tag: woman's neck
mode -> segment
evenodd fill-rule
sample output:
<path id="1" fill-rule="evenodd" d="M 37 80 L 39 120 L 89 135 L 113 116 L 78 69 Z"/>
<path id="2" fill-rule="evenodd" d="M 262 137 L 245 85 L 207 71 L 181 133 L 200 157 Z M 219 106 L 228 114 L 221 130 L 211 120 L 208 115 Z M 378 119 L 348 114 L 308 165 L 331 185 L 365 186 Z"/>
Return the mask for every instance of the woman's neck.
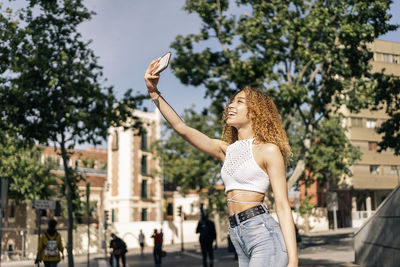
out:
<path id="1" fill-rule="evenodd" d="M 248 127 L 244 128 L 238 129 L 238 140 L 241 140 L 254 138 L 255 134 L 253 130 L 250 127 L 250 129 Z"/>

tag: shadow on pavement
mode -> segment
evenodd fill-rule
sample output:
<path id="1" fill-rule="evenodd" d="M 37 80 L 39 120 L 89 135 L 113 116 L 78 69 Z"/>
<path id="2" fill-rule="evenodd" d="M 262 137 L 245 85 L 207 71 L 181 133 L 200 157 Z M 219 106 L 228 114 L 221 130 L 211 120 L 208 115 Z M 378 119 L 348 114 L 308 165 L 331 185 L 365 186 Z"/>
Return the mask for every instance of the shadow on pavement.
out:
<path id="1" fill-rule="evenodd" d="M 299 262 L 299 266 L 304 267 L 329 267 L 333 266 L 338 267 L 357 267 L 361 265 L 359 265 L 352 263 L 339 262 L 335 261 L 325 260 L 320 260 L 304 259 L 300 259 Z"/>

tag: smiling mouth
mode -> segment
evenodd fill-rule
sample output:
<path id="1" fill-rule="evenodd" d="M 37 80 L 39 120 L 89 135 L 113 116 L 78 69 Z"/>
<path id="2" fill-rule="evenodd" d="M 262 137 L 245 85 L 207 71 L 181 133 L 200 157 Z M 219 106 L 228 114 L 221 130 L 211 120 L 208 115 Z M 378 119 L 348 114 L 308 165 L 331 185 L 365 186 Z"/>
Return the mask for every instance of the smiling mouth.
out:
<path id="1" fill-rule="evenodd" d="M 237 114 L 233 112 L 228 112 L 228 117 L 234 116 Z"/>

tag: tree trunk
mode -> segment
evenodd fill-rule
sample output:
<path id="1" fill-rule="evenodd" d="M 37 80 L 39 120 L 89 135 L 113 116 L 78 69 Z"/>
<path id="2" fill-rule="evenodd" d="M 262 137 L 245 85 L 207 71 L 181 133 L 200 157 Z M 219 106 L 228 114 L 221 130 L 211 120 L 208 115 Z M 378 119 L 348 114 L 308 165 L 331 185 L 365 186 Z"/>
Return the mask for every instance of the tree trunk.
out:
<path id="1" fill-rule="evenodd" d="M 293 187 L 304 171 L 305 169 L 305 156 L 304 158 L 299 160 L 296 165 L 295 169 L 290 177 L 287 181 L 287 187 L 288 191 L 290 191 L 292 187 Z"/>
<path id="2" fill-rule="evenodd" d="M 287 188 L 289 192 L 291 189 L 295 184 L 301 176 L 305 169 L 305 162 L 309 154 L 310 149 L 311 145 L 311 138 L 313 130 L 313 128 L 310 124 L 307 128 L 307 132 L 303 141 L 304 148 L 303 146 L 303 152 L 300 158 L 297 163 L 295 168 L 292 174 L 288 180 L 287 181 Z"/>
<path id="3" fill-rule="evenodd" d="M 304 216 L 304 224 L 305 228 L 304 229 L 305 233 L 307 233 L 307 235 L 310 231 L 309 217 L 309 213 L 311 212 L 307 212 Z"/>
<path id="4" fill-rule="evenodd" d="M 73 248 L 73 216 L 72 197 L 71 186 L 69 176 L 68 162 L 68 158 L 66 150 L 64 144 L 61 144 L 61 151 L 63 162 L 65 175 L 64 177 L 64 181 L 66 193 L 67 206 L 68 216 L 68 240 L 67 244 L 68 262 L 68 267 L 74 267 Z"/>

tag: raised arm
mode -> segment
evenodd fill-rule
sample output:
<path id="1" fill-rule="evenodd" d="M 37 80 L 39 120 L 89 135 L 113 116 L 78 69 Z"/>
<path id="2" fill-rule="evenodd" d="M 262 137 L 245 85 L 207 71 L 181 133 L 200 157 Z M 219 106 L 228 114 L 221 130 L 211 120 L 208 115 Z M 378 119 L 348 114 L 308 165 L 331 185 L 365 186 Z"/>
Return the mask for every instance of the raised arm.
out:
<path id="1" fill-rule="evenodd" d="M 179 116 L 161 95 L 160 91 L 158 90 L 157 86 L 159 79 L 159 74 L 153 76 L 152 73 L 157 67 L 160 59 L 156 59 L 151 62 L 147 69 L 144 77 L 146 83 L 147 89 L 152 100 L 158 108 L 163 116 L 176 132 L 191 144 L 200 150 L 208 154 L 217 158 L 222 161 L 224 161 L 227 144 L 221 140 L 209 138 L 209 137 L 197 130 L 186 125 Z"/>

